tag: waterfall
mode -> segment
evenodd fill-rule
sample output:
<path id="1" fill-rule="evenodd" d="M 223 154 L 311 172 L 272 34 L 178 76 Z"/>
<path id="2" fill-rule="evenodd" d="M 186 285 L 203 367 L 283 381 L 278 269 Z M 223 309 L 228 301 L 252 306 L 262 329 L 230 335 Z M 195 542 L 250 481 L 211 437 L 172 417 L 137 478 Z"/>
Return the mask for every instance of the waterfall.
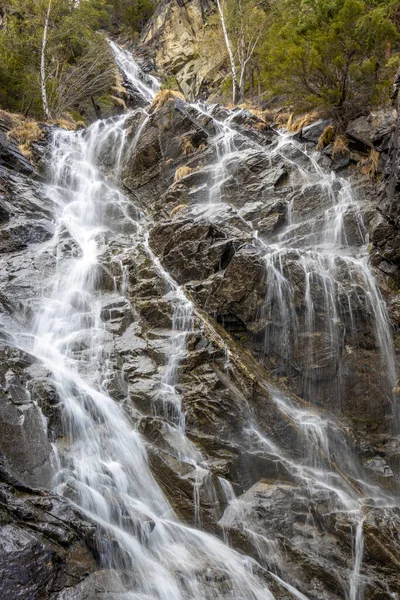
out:
<path id="1" fill-rule="evenodd" d="M 59 469 L 54 478 L 54 489 L 80 506 L 99 526 L 101 533 L 98 541 L 104 566 L 121 574 L 116 589 L 132 600 L 168 600 L 233 598 L 268 600 L 273 598 L 265 582 L 252 573 L 254 561 L 234 551 L 217 538 L 182 524 L 177 518 L 151 472 L 144 441 L 131 419 L 107 391 L 109 336 L 101 319 L 101 284 L 105 275 L 100 256 L 116 236 L 128 233 L 131 245 L 141 245 L 153 261 L 139 213 L 128 207 L 131 202 L 112 184 L 104 179 L 99 167 L 104 149 L 115 146 L 112 173 L 118 173 L 124 139 L 124 123 L 128 115 L 97 123 L 81 132 L 55 131 L 50 154 L 51 178 L 46 190 L 55 207 L 56 231 L 51 243 L 57 258 L 56 271 L 44 294 L 34 321 L 29 351 L 51 372 L 62 408 L 65 436 L 57 447 Z M 181 437 L 183 433 L 178 396 L 175 390 L 178 365 L 183 353 L 186 333 L 192 326 L 191 307 L 171 278 L 163 272 L 175 305 L 171 348 L 161 389 L 166 404 L 174 404 Z M 124 275 L 122 288 L 114 291 L 123 296 L 127 283 Z M 154 256 L 154 268 L 162 270 Z M 185 453 L 191 445 L 186 441 Z M 189 459 L 194 465 L 196 456 Z"/>
<path id="2" fill-rule="evenodd" d="M 136 91 L 143 100 L 148 103 L 151 102 L 155 94 L 160 88 L 160 84 L 153 76 L 143 73 L 128 51 L 117 45 L 115 42 L 108 40 L 117 65 L 125 78 L 126 83 L 135 91 Z"/>
<path id="3" fill-rule="evenodd" d="M 54 475 L 54 490 L 78 505 L 98 526 L 98 543 L 102 564 L 116 580 L 116 593 L 130 600 L 273 600 L 275 594 L 265 581 L 272 582 L 289 598 L 306 599 L 280 554 L 277 541 L 266 538 L 246 523 L 246 508 L 226 479 L 217 477 L 226 509 L 218 522 L 227 541 L 231 523 L 240 520 L 243 533 L 256 542 L 258 561 L 242 554 L 201 528 L 200 491 L 205 491 L 218 514 L 218 499 L 210 470 L 200 450 L 187 437 L 179 387 L 181 368 L 190 339 L 198 326 L 196 308 L 159 261 L 149 245 L 146 221 L 132 199 L 119 189 L 125 153 L 133 152 L 150 118 L 145 108 L 95 123 L 83 132 L 54 131 L 50 153 L 50 176 L 45 192 L 54 205 L 55 235 L 48 244 L 57 259 L 54 275 L 45 284 L 30 330 L 19 336 L 19 346 L 35 357 L 50 372 L 61 405 L 64 435 L 56 444 L 57 462 Z M 367 308 L 390 390 L 396 377 L 393 343 L 386 309 L 367 260 L 365 231 L 350 184 L 327 173 L 289 137 L 283 134 L 271 148 L 258 147 L 272 163 L 276 157 L 291 156 L 293 148 L 303 156 L 301 165 L 294 162 L 302 190 L 291 197 L 288 224 L 269 241 L 252 228 L 253 239 L 263 249 L 267 286 L 262 319 L 268 323 L 264 340 L 265 355 L 276 354 L 284 370 L 290 348 L 301 340 L 305 374 L 302 393 L 318 405 L 313 377 L 320 368 L 336 369 L 337 401 L 343 377 L 340 364 L 314 365 L 320 349 L 313 346 L 323 338 L 335 358 L 343 351 L 343 322 L 349 337 L 357 338 L 357 307 Z M 104 294 L 108 294 L 120 306 L 129 306 L 130 273 L 124 256 L 133 249 L 141 251 L 162 282 L 162 297 L 171 313 L 172 329 L 165 331 L 164 368 L 152 398 L 154 418 L 162 419 L 163 432 L 175 456 L 194 472 L 193 498 L 195 529 L 181 522 L 153 474 L 148 447 L 140 430 L 141 412 L 135 405 L 130 411 L 110 390 L 113 338 L 102 317 Z M 312 497 L 323 493 L 330 511 L 345 512 L 354 531 L 354 560 L 344 574 L 346 600 L 361 600 L 363 591 L 363 498 L 370 497 L 384 505 L 390 502 L 385 493 L 366 479 L 348 445 L 348 440 L 331 415 L 322 416 L 314 406 L 299 407 L 291 396 L 266 383 L 273 405 L 294 424 L 300 449 L 294 458 L 278 441 L 267 436 L 250 414 L 243 436 L 256 450 L 266 454 Z M 211 214 L 226 197 L 225 185 L 234 171 L 254 150 L 254 145 L 233 127 L 231 114 L 224 120 L 215 120 L 215 162 L 208 191 L 208 208 Z M 141 96 L 143 104 L 149 104 L 160 86 L 155 79 L 142 73 L 128 52 L 110 41 L 116 62 L 129 85 Z M 324 200 L 317 224 L 298 203 L 300 194 L 315 187 Z M 303 322 L 293 300 L 296 290 L 289 269 L 293 260 L 304 283 L 301 301 L 305 311 Z M 345 232 L 349 212 L 355 217 L 357 244 L 350 243 Z M 126 129 L 134 117 L 139 117 L 136 133 L 128 149 Z M 107 263 L 113 262 L 119 271 L 116 277 Z M 350 283 L 350 291 L 343 289 L 341 278 Z M 212 113 L 212 108 L 194 107 L 201 112 Z M 231 354 L 225 347 L 228 369 Z"/>
<path id="4" fill-rule="evenodd" d="M 367 246 L 368 236 L 363 220 L 360 203 L 349 181 L 323 169 L 318 162 L 318 152 L 310 153 L 291 135 L 279 132 L 276 141 L 266 147 L 256 140 L 249 140 L 235 123 L 242 110 L 215 119 L 216 133 L 214 140 L 217 158 L 212 171 L 209 199 L 209 213 L 217 212 L 220 202 L 229 203 L 230 188 L 235 186 L 236 173 L 246 167 L 246 163 L 259 154 L 269 161 L 272 169 L 285 162 L 292 168 L 291 181 L 287 188 L 287 223 L 271 235 L 264 236 L 246 220 L 246 225 L 252 229 L 254 242 L 265 249 L 266 291 L 264 308 L 259 321 L 265 323 L 264 350 L 266 356 L 276 356 L 275 367 L 277 374 L 283 375 L 293 367 L 298 371 L 300 382 L 296 391 L 311 402 L 341 411 L 341 393 L 346 383 L 342 355 L 356 353 L 359 346 L 359 322 L 367 315 L 370 320 L 370 335 L 380 355 L 379 370 L 386 375 L 381 383 L 385 390 L 389 428 L 394 432 L 398 431 L 399 408 L 393 393 L 397 378 L 396 359 L 391 326 L 386 307 L 370 265 Z M 197 104 L 193 107 L 202 114 L 213 116 L 215 108 Z M 265 192 L 257 191 L 257 199 L 268 198 L 271 182 L 265 181 Z M 333 383 L 325 389 L 320 379 L 330 379 Z"/>
<path id="5" fill-rule="evenodd" d="M 239 113 L 230 113 L 224 118 L 214 119 L 216 132 L 213 142 L 216 149 L 216 159 L 210 176 L 209 215 L 218 214 L 218 204 L 229 201 L 229 190 L 235 180 L 235 175 L 253 154 L 260 153 L 273 165 L 280 159 L 287 160 L 294 168 L 297 185 L 289 189 L 288 223 L 271 237 L 264 237 L 247 222 L 253 233 L 255 243 L 262 246 L 265 252 L 266 292 L 264 308 L 260 321 L 268 324 L 264 336 L 264 354 L 278 356 L 279 374 L 285 374 L 285 368 L 293 359 L 291 352 L 297 347 L 302 360 L 299 370 L 302 381 L 300 393 L 315 405 L 324 404 L 324 394 L 329 398 L 329 411 L 341 411 L 341 395 L 345 380 L 341 355 L 345 345 L 345 352 L 355 352 L 358 344 L 358 319 L 366 313 L 370 319 L 372 336 L 380 355 L 380 364 L 373 366 L 385 374 L 384 384 L 386 396 L 391 399 L 388 415 L 388 427 L 397 432 L 397 407 L 392 392 L 397 376 L 395 349 L 387 310 L 368 260 L 367 235 L 361 213 L 361 208 L 349 181 L 321 168 L 315 155 L 309 153 L 287 133 L 279 134 L 277 141 L 266 148 L 254 141 L 250 142 L 233 123 Z M 345 510 L 352 518 L 354 534 L 354 552 L 353 567 L 348 576 L 348 589 L 344 593 L 348 600 L 363 599 L 364 580 L 361 574 L 364 544 L 362 499 L 370 496 L 383 505 L 394 502 L 381 489 L 370 483 L 334 422 L 310 408 L 302 409 L 272 387 L 271 394 L 280 410 L 295 422 L 302 434 L 302 461 L 293 460 L 273 441 L 260 432 L 256 423 L 250 424 L 247 434 L 259 446 L 281 461 L 292 475 L 310 490 L 324 489 L 334 494 L 330 501 L 332 510 Z M 220 523 L 224 529 L 242 520 L 243 505 L 231 501 Z M 310 209 L 303 201 L 312 190 L 318 198 L 319 207 Z M 325 369 L 325 378 L 333 378 L 334 387 L 325 392 L 318 378 Z M 214 108 L 196 104 L 195 111 L 212 117 Z M 324 352 L 329 352 L 325 365 L 317 364 Z M 265 550 L 263 546 L 258 557 L 262 563 Z M 305 597 L 297 590 L 291 590 L 295 597 Z M 350 484 L 345 475 L 349 473 L 356 485 Z M 324 347 L 318 345 L 322 338 L 325 342 Z M 304 281 L 299 287 L 299 278 Z M 256 532 L 248 531 L 254 537 Z"/>

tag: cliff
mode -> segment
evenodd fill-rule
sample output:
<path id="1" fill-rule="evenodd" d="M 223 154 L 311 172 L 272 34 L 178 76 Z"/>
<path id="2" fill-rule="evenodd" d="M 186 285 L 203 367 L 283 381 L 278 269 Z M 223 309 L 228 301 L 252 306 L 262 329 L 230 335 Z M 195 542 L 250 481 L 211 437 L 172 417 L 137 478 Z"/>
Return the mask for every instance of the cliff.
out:
<path id="1" fill-rule="evenodd" d="M 135 85 L 134 75 L 154 98 L 150 107 L 142 94 L 142 107 L 74 133 L 51 127 L 40 144 L 33 144 L 34 167 L 7 136 L 10 124 L 3 120 L 0 136 L 1 316 L 0 492 L 2 541 L 0 595 L 11 600 L 23 597 L 68 600 L 129 597 L 155 599 L 262 599 L 313 598 L 321 600 L 394 598 L 399 592 L 399 452 L 396 377 L 397 361 L 388 311 L 368 259 L 368 225 L 378 243 L 376 218 L 394 224 L 396 186 L 380 181 L 381 196 L 376 198 L 367 179 L 351 172 L 351 161 L 316 152 L 316 143 L 327 123 L 305 126 L 296 138 L 278 131 L 245 110 L 193 106 L 165 89 L 155 95 L 155 83 L 132 66 L 130 84 Z M 161 5 L 174 19 L 188 7 Z M 390 144 L 384 147 L 388 166 L 394 159 Z M 197 19 L 208 8 L 194 4 Z M 145 38 L 156 34 L 154 21 Z"/>

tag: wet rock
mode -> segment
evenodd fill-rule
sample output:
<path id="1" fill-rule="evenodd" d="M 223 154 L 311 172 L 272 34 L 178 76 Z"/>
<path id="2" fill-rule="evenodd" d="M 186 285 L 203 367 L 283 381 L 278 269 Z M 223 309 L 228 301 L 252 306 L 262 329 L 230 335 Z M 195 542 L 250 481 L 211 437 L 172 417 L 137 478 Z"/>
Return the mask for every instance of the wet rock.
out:
<path id="1" fill-rule="evenodd" d="M 53 597 L 52 593 L 57 593 L 63 588 L 71 589 L 91 573 L 97 570 L 95 547 L 95 526 L 84 519 L 76 509 L 71 507 L 67 501 L 49 493 L 44 492 L 36 493 L 25 488 L 19 488 L 18 492 L 14 487 L 0 483 L 0 528 L 1 532 L 0 585 L 0 595 L 11 600 L 22 598 Z"/>
<path id="2" fill-rule="evenodd" d="M 210 138 L 217 130 L 210 117 L 173 100 L 148 116 L 138 114 L 127 121 L 127 149 L 141 124 L 144 132 L 123 167 L 123 179 L 133 204 L 143 211 L 142 223 L 150 227 L 150 249 L 144 236 L 132 237 L 137 227 L 125 227 L 118 207 L 105 205 L 110 231 L 98 237 L 104 250 L 96 288 L 103 327 L 101 357 L 106 375 L 104 386 L 145 440 L 154 476 L 182 522 L 222 535 L 221 524 L 236 547 L 252 555 L 273 573 L 289 574 L 291 583 L 305 595 L 321 600 L 339 600 L 347 595 L 353 566 L 354 520 L 327 488 L 306 479 L 313 468 L 332 470 L 339 481 L 341 468 L 352 491 L 365 470 L 351 466 L 354 429 L 364 439 L 383 428 L 391 401 L 377 365 L 379 350 L 373 329 L 373 312 L 363 293 L 364 282 L 341 256 L 329 268 L 334 274 L 331 282 L 315 256 L 329 201 L 320 184 L 303 185 L 307 171 L 315 173 L 313 163 L 298 142 L 284 145 L 277 152 L 265 153 L 275 135 L 269 130 L 260 131 L 257 119 L 245 111 L 234 112 L 230 125 L 239 132 L 237 143 L 242 155 L 229 158 L 222 175 L 216 168 L 217 156 Z M 4 496 L 8 514 L 3 538 L 9 562 L 4 569 L 15 590 L 53 600 L 78 600 L 125 595 L 123 582 L 110 580 L 110 572 L 97 570 L 92 527 L 82 522 L 69 504 L 46 493 L 28 503 L 26 485 L 32 482 L 42 450 L 38 405 L 47 419 L 47 434 L 53 442 L 62 434 L 57 391 L 45 369 L 29 361 L 17 365 L 6 356 L 2 381 L 5 439 L 3 450 L 11 467 L 0 474 L 8 486 L 18 485 L 18 499 Z M 45 202 L 19 173 L 13 180 L 8 172 L 1 198 L 0 223 L 6 241 L 15 239 L 4 257 L 0 293 L 0 304 L 24 323 L 34 311 L 37 291 L 55 266 L 50 250 L 37 253 L 30 245 L 43 243 L 41 226 L 50 219 Z M 397 592 L 394 571 L 397 555 L 388 555 L 387 546 L 397 527 L 395 510 L 381 511 L 371 502 L 364 510 L 371 531 L 362 576 L 370 572 L 377 593 L 382 593 L 387 579 L 391 594 Z M 193 325 L 175 370 L 174 393 L 185 415 L 185 436 L 165 398 L 165 382 L 176 347 L 173 318 L 178 296 L 171 275 L 193 302 Z M 386 489 L 395 490 L 396 450 L 382 449 L 383 442 L 360 454 L 373 483 L 387 480 Z M 283 238 L 290 249 L 280 260 L 279 273 L 289 287 L 293 321 L 285 320 L 282 295 L 274 294 L 278 269 L 267 269 L 269 260 Z M 382 215 L 374 239 L 379 250 L 386 245 L 385 270 L 397 260 L 392 219 Z M 355 212 L 343 213 L 348 243 L 355 247 L 364 243 Z M 66 233 L 59 250 L 66 261 L 79 252 Z M 155 526 L 141 515 L 125 522 L 129 531 L 142 535 L 139 523 Z M 14 579 L 17 546 L 27 575 L 21 582 Z M 74 351 L 91 369 L 92 359 L 84 340 Z M 275 579 L 276 598 L 285 599 L 288 591 Z M 212 582 L 221 578 L 217 568 L 201 574 Z M 88 311 L 84 299 L 73 300 L 74 311 Z M 183 165 L 193 170 L 176 182 L 176 170 Z M 302 131 L 314 144 L 321 135 L 314 129 Z M 100 157 L 105 172 L 110 163 L 112 148 Z M 307 294 L 312 295 L 313 332 L 306 323 L 311 309 Z M 71 483 L 64 493 L 76 501 L 77 491 Z M 305 271 L 306 257 L 322 272 Z M 119 505 L 114 490 L 107 497 L 113 509 Z M 334 195 L 344 190 L 338 179 L 330 189 Z M 229 113 L 217 106 L 213 113 L 222 120 Z M 293 228 L 286 238 L 279 237 L 288 222 Z M 328 457 L 324 444 L 333 441 L 334 452 Z M 12 205 L 20 187 L 25 200 Z M 334 313 L 328 301 L 331 297 L 338 298 Z M 271 385 L 271 371 L 283 380 Z M 106 531 L 96 539 L 110 541 Z M 32 569 L 31 557 L 38 563 L 37 573 Z M 302 397 L 291 396 L 288 386 Z M 162 267 L 153 259 L 152 252 L 160 259 Z M 10 438 L 9 426 L 16 428 Z"/>
<path id="3" fill-rule="evenodd" d="M 37 405 L 33 403 L 32 399 L 23 387 L 16 374 L 6 368 L 2 378 L 0 374 L 0 451 L 6 455 L 12 472 L 17 478 L 26 484 L 35 487 L 42 487 L 50 484 L 51 474 L 50 458 L 51 454 L 51 449 L 42 415 Z M 3 362 L 3 368 L 8 364 Z M 32 446 L 36 448 L 32 453 Z M 2 357 L 7 359 L 7 354 Z"/>
<path id="4" fill-rule="evenodd" d="M 27 175 L 32 175 L 34 172 L 34 168 L 30 163 L 23 155 L 16 144 L 9 139 L 4 131 L 0 131 L 0 165 Z"/>
<path id="5" fill-rule="evenodd" d="M 35 378 L 28 383 L 28 388 L 32 399 L 39 407 L 46 421 L 46 425 L 47 431 L 50 436 L 51 441 L 55 441 L 63 432 L 62 417 L 62 412 L 56 387 L 50 378 L 44 377 L 46 378 Z"/>
<path id="6" fill-rule="evenodd" d="M 379 152 L 386 151 L 388 148 L 395 121 L 394 111 L 385 109 L 387 110 L 374 111 L 369 116 L 362 116 L 349 123 L 346 132 L 347 137 L 350 139 L 350 146 L 352 150 L 367 152 L 374 148 Z"/>
<path id="7" fill-rule="evenodd" d="M 101 570 L 90 575 L 83 581 L 74 587 L 62 589 L 51 596 L 51 600 L 96 600 L 100 597 L 105 600 L 117 600 L 127 591 L 121 580 L 117 577 L 113 571 Z"/>
<path id="8" fill-rule="evenodd" d="M 350 122 L 346 130 L 346 134 L 350 139 L 353 144 L 357 150 L 362 151 L 368 151 L 372 146 L 372 140 L 371 140 L 373 125 L 369 116 L 362 116 Z"/>
<path id="9" fill-rule="evenodd" d="M 300 138 L 308 142 L 312 142 L 316 144 L 326 128 L 333 125 L 333 121 L 328 119 L 320 119 L 307 126 L 302 128 L 300 135 Z"/>
<path id="10" fill-rule="evenodd" d="M 213 531 L 218 529 L 216 522 L 219 516 L 218 500 L 210 474 L 207 469 L 195 468 L 191 464 L 184 462 L 165 452 L 150 450 L 150 464 L 155 477 L 172 504 L 179 517 L 189 524 L 195 526 L 201 523 L 204 530 Z M 199 496 L 199 503 L 197 507 L 193 501 L 196 488 Z"/>

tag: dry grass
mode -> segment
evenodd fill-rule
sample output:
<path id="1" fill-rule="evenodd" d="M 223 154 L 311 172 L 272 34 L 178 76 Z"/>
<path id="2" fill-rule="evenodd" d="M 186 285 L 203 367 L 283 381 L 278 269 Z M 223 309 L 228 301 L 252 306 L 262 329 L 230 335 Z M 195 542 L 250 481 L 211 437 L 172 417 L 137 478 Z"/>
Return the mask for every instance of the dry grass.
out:
<path id="1" fill-rule="evenodd" d="M 320 136 L 318 140 L 317 147 L 318 151 L 323 149 L 331 143 L 334 138 L 335 134 L 335 127 L 332 125 L 328 125 L 330 126 L 326 127 Z"/>
<path id="2" fill-rule="evenodd" d="M 333 145 L 332 154 L 332 158 L 333 158 L 338 155 L 342 155 L 350 153 L 349 152 L 348 141 L 345 135 L 340 135 L 335 138 Z"/>
<path id="3" fill-rule="evenodd" d="M 258 107 L 250 104 L 244 103 L 237 106 L 241 109 L 246 110 L 253 115 L 258 119 L 264 123 L 258 124 L 257 125 L 257 126 L 261 126 L 266 124 L 267 123 L 267 119 L 270 114 L 273 111 L 267 110 L 262 110 Z"/>
<path id="4" fill-rule="evenodd" d="M 261 123 L 255 124 L 256 128 L 261 130 L 265 128 L 265 125 L 275 124 L 279 127 L 287 127 L 288 119 L 291 123 L 293 119 L 293 114 L 292 114 L 286 110 L 278 109 L 261 109 L 256 105 L 245 103 L 243 103 L 236 107 L 242 109 L 249 112 L 261 121 Z M 224 107 L 230 110 L 237 108 L 231 103 L 227 103 Z"/>
<path id="5" fill-rule="evenodd" d="M 18 144 L 20 152 L 30 161 L 34 159 L 32 148 L 32 143 L 37 142 L 42 139 L 45 134 L 37 122 L 32 120 L 13 117 L 11 122 L 12 126 L 7 135 L 13 141 Z"/>
<path id="6" fill-rule="evenodd" d="M 175 207 L 174 207 L 170 213 L 170 218 L 174 217 L 173 216 L 184 208 L 187 207 L 187 204 L 181 204 Z"/>
<path id="7" fill-rule="evenodd" d="M 31 144 L 42 139 L 44 135 L 44 132 L 36 121 L 26 118 L 19 114 L 14 114 L 0 109 L 0 117 L 4 122 L 6 126 L 9 130 L 7 136 L 10 140 L 17 144 L 21 153 L 29 160 L 33 160 L 33 154 Z"/>
<path id="8" fill-rule="evenodd" d="M 125 87 L 123 85 L 123 80 L 121 75 L 119 71 L 117 71 L 115 75 L 115 84 L 110 87 L 110 91 L 115 95 L 119 96 L 119 97 L 123 96 L 127 96 L 127 91 Z"/>
<path id="9" fill-rule="evenodd" d="M 320 115 L 316 112 L 307 113 L 299 116 L 300 117 L 295 118 L 293 112 L 289 117 L 286 124 L 286 128 L 288 132 L 299 133 L 301 130 L 314 122 L 319 119 Z"/>
<path id="10" fill-rule="evenodd" d="M 193 145 L 191 139 L 186 136 L 181 136 L 181 141 L 183 153 L 187 156 L 193 153 L 195 149 Z"/>
<path id="11" fill-rule="evenodd" d="M 182 166 L 177 169 L 175 173 L 174 182 L 175 183 L 179 182 L 180 180 L 188 175 L 194 171 L 195 170 L 187 166 Z"/>
<path id="12" fill-rule="evenodd" d="M 32 162 L 34 158 L 33 152 L 30 143 L 26 143 L 22 144 L 18 144 L 20 145 L 18 147 L 21 153 L 28 161 Z"/>
<path id="13" fill-rule="evenodd" d="M 368 156 L 364 159 L 359 162 L 359 168 L 360 172 L 371 180 L 374 180 L 377 176 L 379 172 L 379 161 L 380 155 L 375 149 L 371 149 Z"/>
<path id="14" fill-rule="evenodd" d="M 150 106 L 156 110 L 157 110 L 163 106 L 168 102 L 172 100 L 176 100 L 179 99 L 185 101 L 184 95 L 180 91 L 164 89 L 159 91 L 155 96 Z"/>
<path id="15" fill-rule="evenodd" d="M 288 131 L 292 131 L 293 123 L 294 116 L 293 113 L 291 113 L 287 120 L 286 124 L 286 128 Z"/>
<path id="16" fill-rule="evenodd" d="M 280 111 L 282 112 L 278 112 L 274 114 L 273 122 L 280 127 L 286 127 L 291 115 L 286 111 Z"/>
<path id="17" fill-rule="evenodd" d="M 78 123 L 83 123 L 81 122 L 76 122 L 71 118 L 62 117 L 60 118 L 49 121 L 49 123 L 57 126 L 65 130 L 70 130 L 75 131 L 78 127 Z"/>
<path id="18" fill-rule="evenodd" d="M 125 101 L 121 98 L 116 96 L 110 96 L 110 100 L 113 104 L 115 106 L 124 110 L 128 109 L 127 108 Z"/>
<path id="19" fill-rule="evenodd" d="M 202 151 L 206 149 L 207 148 L 207 144 L 206 143 L 202 143 L 198 148 L 199 151 Z"/>
<path id="20" fill-rule="evenodd" d="M 279 112 L 275 110 L 269 109 L 264 109 L 266 110 L 258 111 L 258 112 L 257 116 L 266 124 L 270 124 L 277 123 L 278 125 L 278 121 L 282 118 L 282 112 Z M 286 122 L 288 118 L 287 114 L 285 114 L 285 118 L 282 123 L 286 123 Z"/>
<path id="21" fill-rule="evenodd" d="M 38 141 L 43 138 L 44 133 L 36 121 L 25 119 L 27 120 L 20 120 L 18 124 L 14 122 L 12 127 L 8 134 L 9 138 L 11 139 L 20 145 L 29 144 Z"/>
<path id="22" fill-rule="evenodd" d="M 400 392 L 399 381 L 398 379 L 396 382 L 396 384 L 394 388 L 393 386 L 392 393 L 398 395 L 396 396 L 400 396 Z"/>
<path id="23" fill-rule="evenodd" d="M 11 127 L 15 124 L 16 124 L 20 123 L 21 119 L 21 117 L 16 115 L 0 109 L 0 117 L 6 124 L 6 126 Z"/>

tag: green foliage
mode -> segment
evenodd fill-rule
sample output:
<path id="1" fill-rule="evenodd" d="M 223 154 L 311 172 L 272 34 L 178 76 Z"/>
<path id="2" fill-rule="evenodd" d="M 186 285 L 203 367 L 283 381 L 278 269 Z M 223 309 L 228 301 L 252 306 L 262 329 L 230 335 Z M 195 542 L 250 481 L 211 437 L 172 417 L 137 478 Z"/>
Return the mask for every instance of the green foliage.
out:
<path id="1" fill-rule="evenodd" d="M 399 35 L 392 17 L 398 3 L 391 0 L 277 0 L 271 2 L 270 25 L 265 37 L 262 53 L 262 84 L 274 94 L 284 94 L 295 108 L 302 110 L 318 107 L 326 110 L 344 125 L 347 120 L 387 101 L 396 62 L 390 55 L 399 50 Z"/>
<path id="2" fill-rule="evenodd" d="M 125 32 L 136 37 L 141 30 L 154 11 L 155 1 L 149 0 L 110 0 L 109 4 L 112 6 L 112 19 L 113 25 L 116 30 Z"/>
<path id="3" fill-rule="evenodd" d="M 163 90 L 169 90 L 180 91 L 180 88 L 177 80 L 175 76 L 171 75 L 169 75 L 163 82 L 161 86 L 162 91 Z"/>
<path id="4" fill-rule="evenodd" d="M 40 66 L 44 27 L 50 0 L 6 0 L 0 4 L 3 16 L 0 32 L 0 53 L 2 57 L 0 68 L 0 105 L 8 110 L 19 111 L 39 117 L 43 116 L 40 86 Z M 81 73 L 82 69 L 75 69 L 80 64 L 87 64 L 91 71 L 91 77 L 96 78 L 105 65 L 105 61 L 94 60 L 88 65 L 88 57 L 94 56 L 93 47 L 97 48 L 99 53 L 110 53 L 97 29 L 108 26 L 110 20 L 109 7 L 106 0 L 82 0 L 78 3 L 67 0 L 52 0 L 50 8 L 47 45 L 45 55 L 45 63 L 46 85 L 49 97 L 56 98 L 60 82 L 70 79 L 72 85 L 72 73 Z M 104 85 L 109 85 L 109 80 L 104 77 Z M 78 109 L 78 97 L 74 109 Z M 58 99 L 57 106 L 62 106 Z"/>
<path id="5" fill-rule="evenodd" d="M 347 120 L 389 101 L 392 79 L 400 63 L 400 0 L 221 0 L 224 15 L 240 84 L 240 101 L 249 96 L 254 100 L 256 93 L 265 97 L 279 96 L 298 113 L 317 109 L 325 111 L 335 118 L 338 125 L 344 127 Z M 208 30 L 208 38 L 201 46 L 215 48 L 218 39 L 223 39 L 220 23 L 216 34 L 214 22 L 210 20 L 214 27 Z M 231 78 L 227 78 L 221 91 L 228 95 Z M 228 53 L 222 48 L 219 53 L 224 56 L 228 71 Z"/>

